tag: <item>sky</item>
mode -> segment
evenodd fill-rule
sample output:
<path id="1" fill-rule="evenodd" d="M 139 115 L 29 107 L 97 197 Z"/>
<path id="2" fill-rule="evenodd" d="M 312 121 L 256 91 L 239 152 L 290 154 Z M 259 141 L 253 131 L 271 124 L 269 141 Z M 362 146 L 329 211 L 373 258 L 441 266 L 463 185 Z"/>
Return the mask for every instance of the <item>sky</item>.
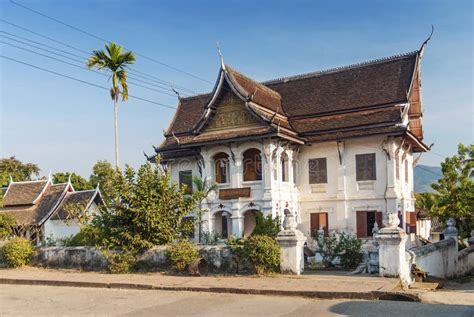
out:
<path id="1" fill-rule="evenodd" d="M 444 157 L 454 155 L 459 142 L 467 144 L 474 141 L 473 64 L 473 1 L 298 1 L 235 1 L 53 0 L 14 0 L 19 3 L 84 31 L 80 32 L 25 9 L 7 0 L 0 0 L 0 55 L 104 87 L 111 85 L 107 77 L 40 56 L 37 52 L 77 64 L 86 59 L 87 52 L 104 47 L 103 39 L 115 41 L 138 55 L 133 69 L 149 77 L 135 77 L 135 82 L 162 91 L 157 80 L 163 80 L 188 89 L 184 94 L 209 92 L 212 88 L 219 69 L 219 57 L 215 48 L 218 41 L 226 62 L 255 80 L 265 80 L 347 65 L 417 50 L 430 33 L 432 23 L 436 29 L 422 59 L 422 89 L 424 112 L 424 142 L 434 145 L 431 152 L 423 154 L 419 163 L 436 166 Z M 95 162 L 99 160 L 114 161 L 113 106 L 109 93 L 105 90 L 40 70 L 2 57 L 0 63 L 0 157 L 14 156 L 23 161 L 39 164 L 43 175 L 50 172 L 72 171 L 88 177 Z M 155 91 L 130 84 L 130 94 L 154 102 L 132 99 L 119 105 L 119 137 L 121 162 L 136 167 L 145 162 L 144 153 L 153 154 L 153 145 L 159 145 L 175 111 L 155 103 L 176 107 L 178 98 Z M 44 47 L 30 41 L 51 46 L 57 55 L 38 49 Z M 32 31 L 68 45 L 67 47 L 27 31 Z M 29 49 L 32 53 L 15 47 L 11 44 Z"/>

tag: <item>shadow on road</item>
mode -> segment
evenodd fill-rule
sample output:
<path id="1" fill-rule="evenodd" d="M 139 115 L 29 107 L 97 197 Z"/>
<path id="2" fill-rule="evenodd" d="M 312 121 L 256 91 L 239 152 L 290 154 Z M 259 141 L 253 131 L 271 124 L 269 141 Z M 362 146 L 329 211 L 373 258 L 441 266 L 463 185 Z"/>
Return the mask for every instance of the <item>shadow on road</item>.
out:
<path id="1" fill-rule="evenodd" d="M 330 307 L 330 311 L 334 313 L 346 316 L 359 317 L 382 316 L 386 317 L 393 316 L 417 316 L 415 317 L 428 316 L 432 317 L 439 316 L 463 316 L 470 317 L 474 316 L 474 306 L 464 305 L 427 304 L 411 302 L 381 301 L 347 301 L 345 302 L 336 304 Z"/>

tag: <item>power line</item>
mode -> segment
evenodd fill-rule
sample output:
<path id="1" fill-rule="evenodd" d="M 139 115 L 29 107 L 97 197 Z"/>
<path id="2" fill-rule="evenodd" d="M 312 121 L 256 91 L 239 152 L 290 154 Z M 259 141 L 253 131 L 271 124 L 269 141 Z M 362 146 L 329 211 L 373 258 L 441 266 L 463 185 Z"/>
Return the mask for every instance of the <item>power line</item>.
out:
<path id="1" fill-rule="evenodd" d="M 48 19 L 77 31 L 84 34 L 99 40 L 106 42 L 111 42 L 111 41 L 96 35 L 77 27 L 55 18 L 36 10 L 22 4 L 16 2 L 12 0 L 10 0 L 11 3 L 24 9 L 34 13 Z M 189 76 L 207 83 L 213 84 L 213 83 L 205 79 L 173 66 L 142 54 L 135 51 L 136 55 L 171 69 Z M 130 49 L 125 47 L 128 51 Z"/>
<path id="2" fill-rule="evenodd" d="M 174 83 L 164 80 L 152 75 L 145 73 L 134 68 L 129 66 L 129 73 L 133 73 L 135 77 L 136 76 L 167 85 L 173 88 L 172 90 L 168 87 L 164 88 L 172 91 L 175 89 L 185 91 L 187 91 L 193 94 L 199 94 L 199 93 L 183 86 L 178 85 Z M 0 18 L 0 22 L 4 23 L 19 29 L 30 33 L 53 42 L 75 50 L 79 52 L 83 53 L 87 56 L 81 57 L 87 59 L 91 53 L 69 44 L 55 39 L 27 28 L 18 25 L 9 21 Z M 8 32 L 1 31 L 12 36 L 33 42 L 56 50 L 61 51 L 60 49 L 46 45 L 46 44 L 34 41 Z M 68 53 L 75 56 L 79 56 L 79 55 L 69 52 Z"/>
<path id="3" fill-rule="evenodd" d="M 174 93 L 173 87 L 178 87 L 180 86 L 175 86 L 171 83 L 169 83 L 163 80 L 151 80 L 156 81 L 160 83 L 164 82 L 170 84 L 173 88 L 167 86 L 159 85 L 133 77 L 136 76 L 147 79 L 150 75 L 146 77 L 135 73 L 136 72 L 140 72 L 135 70 L 128 67 L 129 74 L 130 72 L 133 75 L 128 77 L 143 83 L 150 85 L 167 90 Z M 4 33 L 30 42 L 35 43 L 54 50 L 57 50 L 76 57 L 87 59 L 87 57 L 79 55 L 50 46 L 43 43 L 32 40 L 15 34 L 0 30 L 1 33 Z M 82 63 L 85 62 L 82 60 L 80 61 L 42 48 L 38 47 L 34 45 L 23 42 L 0 34 L 0 36 L 19 43 L 45 51 L 66 58 Z M 181 90 L 185 90 L 192 91 L 183 87 L 184 88 Z M 180 93 L 185 96 L 188 94 Z"/>
<path id="4" fill-rule="evenodd" d="M 21 64 L 46 72 L 59 76 L 91 86 L 105 90 L 109 91 L 109 88 L 99 85 L 83 80 L 67 75 L 57 72 L 46 69 L 38 66 L 21 61 L 4 55 L 0 55 L 2 58 Z M 129 98 L 131 98 L 143 101 L 160 106 L 171 109 L 176 110 L 176 108 L 162 103 L 157 102 L 144 98 L 132 95 L 129 95 Z"/>
<path id="5" fill-rule="evenodd" d="M 8 42 L 0 41 L 0 42 L 11 46 L 20 49 L 27 51 L 31 53 L 52 59 L 69 65 L 96 73 L 104 76 L 109 77 L 107 74 L 97 71 L 89 69 L 85 67 L 74 64 L 43 54 L 9 43 Z M 71 58 L 67 56 L 33 45 L 17 40 L 8 37 L 0 34 L 0 36 L 5 38 L 40 50 L 74 61 L 83 65 L 83 61 Z M 161 93 L 170 96 L 175 97 L 175 94 L 161 90 L 149 87 L 133 82 L 134 81 L 129 81 L 130 84 Z M 170 88 L 157 85 L 139 79 L 129 75 L 128 78 L 150 85 L 160 88 L 172 91 Z"/>

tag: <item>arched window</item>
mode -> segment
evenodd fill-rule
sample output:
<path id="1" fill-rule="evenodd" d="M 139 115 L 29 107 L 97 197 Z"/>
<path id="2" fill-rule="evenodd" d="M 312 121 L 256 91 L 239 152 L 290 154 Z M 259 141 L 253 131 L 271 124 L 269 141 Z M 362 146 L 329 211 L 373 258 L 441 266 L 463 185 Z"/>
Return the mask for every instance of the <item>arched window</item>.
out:
<path id="1" fill-rule="evenodd" d="M 262 180 L 262 169 L 261 152 L 257 149 L 252 148 L 247 150 L 243 154 L 243 181 L 258 181 Z"/>
<path id="2" fill-rule="evenodd" d="M 289 165 L 288 157 L 286 153 L 287 152 L 283 152 L 280 159 L 282 172 L 282 181 L 284 182 L 288 182 L 289 180 Z"/>
<path id="3" fill-rule="evenodd" d="M 214 156 L 214 165 L 215 179 L 216 183 L 224 184 L 230 182 L 229 171 L 229 156 L 225 153 L 219 153 Z"/>

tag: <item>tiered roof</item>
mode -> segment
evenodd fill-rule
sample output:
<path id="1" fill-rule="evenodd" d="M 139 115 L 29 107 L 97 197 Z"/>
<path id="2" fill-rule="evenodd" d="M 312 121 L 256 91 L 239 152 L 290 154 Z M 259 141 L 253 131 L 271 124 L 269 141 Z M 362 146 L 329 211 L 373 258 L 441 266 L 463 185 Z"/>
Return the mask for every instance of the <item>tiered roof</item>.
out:
<path id="1" fill-rule="evenodd" d="M 309 143 L 376 134 L 407 135 L 414 140 L 414 151 L 424 151 L 428 149 L 421 141 L 422 135 L 410 133 L 410 125 L 402 122 L 402 111 L 410 99 L 414 84 L 418 93 L 418 79 L 420 51 L 408 53 L 339 68 L 282 78 L 260 83 L 238 72 L 229 66 L 222 64 L 216 84 L 211 93 L 185 98 L 180 98 L 177 111 L 165 135 L 166 139 L 156 151 L 163 156 L 169 156 L 204 143 L 226 141 L 265 136 L 287 138 L 300 143 Z M 205 132 L 205 127 L 212 119 L 220 100 L 229 92 L 234 94 L 240 98 L 250 113 L 261 122 L 263 126 L 250 129 L 232 129 L 228 131 L 212 132 Z"/>
<path id="2" fill-rule="evenodd" d="M 70 182 L 58 184 L 53 184 L 50 178 L 47 180 L 16 182 L 11 182 L 6 190 L 3 201 L 3 208 L 0 208 L 0 213 L 4 213 L 11 214 L 17 221 L 18 225 L 41 225 L 54 214 L 63 215 L 65 202 L 78 203 L 83 203 L 88 207 L 93 199 L 100 196 L 98 189 L 89 191 L 75 191 Z M 57 215 L 55 219 L 65 219 Z"/>

